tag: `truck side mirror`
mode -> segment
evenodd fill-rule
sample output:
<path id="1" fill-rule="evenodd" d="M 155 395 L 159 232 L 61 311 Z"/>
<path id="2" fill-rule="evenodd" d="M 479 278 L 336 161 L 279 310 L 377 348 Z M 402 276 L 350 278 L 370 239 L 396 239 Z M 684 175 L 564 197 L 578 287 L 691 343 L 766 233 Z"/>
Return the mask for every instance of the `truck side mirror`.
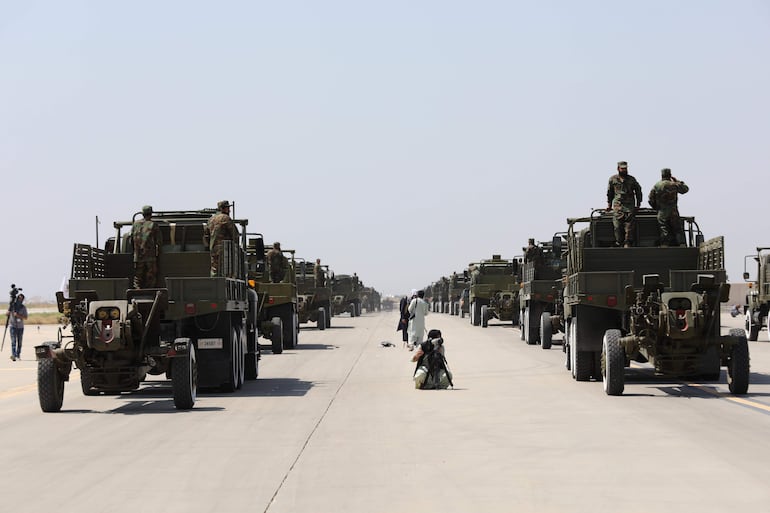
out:
<path id="1" fill-rule="evenodd" d="M 743 275 L 743 279 L 746 281 L 748 281 L 750 276 L 748 272 L 744 272 Z"/>

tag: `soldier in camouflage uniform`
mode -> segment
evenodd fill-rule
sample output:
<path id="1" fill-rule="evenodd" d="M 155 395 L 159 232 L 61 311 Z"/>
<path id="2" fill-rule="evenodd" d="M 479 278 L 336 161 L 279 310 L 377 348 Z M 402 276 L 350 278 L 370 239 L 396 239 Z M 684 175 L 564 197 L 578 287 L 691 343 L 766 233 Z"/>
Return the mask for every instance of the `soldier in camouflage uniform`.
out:
<path id="1" fill-rule="evenodd" d="M 284 279 L 288 266 L 288 259 L 283 254 L 281 250 L 280 242 L 275 242 L 270 250 L 266 253 L 266 260 L 269 267 L 269 274 L 272 283 L 280 283 Z"/>
<path id="2" fill-rule="evenodd" d="M 209 219 L 204 230 L 204 243 L 210 250 L 211 268 L 210 273 L 212 277 L 220 276 L 222 248 L 223 246 L 222 241 L 231 240 L 236 244 L 238 243 L 238 231 L 233 221 L 230 216 L 230 204 L 227 200 L 216 203 L 218 212 Z"/>
<path id="3" fill-rule="evenodd" d="M 535 238 L 529 238 L 528 241 L 528 246 L 525 248 L 523 248 L 524 252 L 524 262 L 534 262 L 537 267 L 543 264 L 543 255 L 542 250 L 535 242 Z"/>
<path id="4" fill-rule="evenodd" d="M 657 217 L 659 226 L 661 246 L 677 246 L 684 243 L 684 236 L 678 209 L 678 194 L 683 194 L 689 192 L 689 187 L 683 182 L 671 176 L 671 170 L 665 167 L 661 172 L 661 180 L 656 183 L 650 191 L 648 200 L 651 207 L 658 210 Z"/>
<path id="5" fill-rule="evenodd" d="M 322 266 L 321 265 L 321 261 L 319 257 L 316 261 L 314 268 L 314 277 L 315 287 L 320 288 L 325 287 L 325 274 Z"/>
<path id="6" fill-rule="evenodd" d="M 152 206 L 146 205 L 142 207 L 143 219 L 133 223 L 131 234 L 131 238 L 133 246 L 134 275 L 133 288 L 158 288 L 158 259 L 162 243 L 162 238 L 158 224 L 151 219 L 153 211 Z"/>
<path id="7" fill-rule="evenodd" d="M 633 236 L 635 229 L 635 213 L 642 201 L 642 190 L 636 179 L 627 173 L 627 162 L 621 161 L 617 165 L 618 174 L 610 177 L 607 191 L 608 211 L 613 210 L 613 222 L 615 234 L 616 246 L 630 247 L 633 243 Z"/>

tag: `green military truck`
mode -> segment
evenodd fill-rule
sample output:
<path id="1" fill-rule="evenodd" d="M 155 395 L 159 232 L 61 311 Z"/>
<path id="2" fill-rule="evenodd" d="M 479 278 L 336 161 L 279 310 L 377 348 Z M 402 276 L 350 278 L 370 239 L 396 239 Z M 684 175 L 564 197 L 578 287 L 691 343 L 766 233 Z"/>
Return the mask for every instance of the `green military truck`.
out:
<path id="1" fill-rule="evenodd" d="M 341 274 L 333 276 L 331 280 L 332 288 L 332 309 L 333 315 L 340 315 L 344 313 L 350 313 L 351 317 L 360 316 L 362 308 L 358 292 L 359 286 L 358 278 L 354 275 Z"/>
<path id="2" fill-rule="evenodd" d="M 331 319 L 332 309 L 331 304 L 332 290 L 330 286 L 316 287 L 314 270 L 315 266 L 314 261 L 307 262 L 303 259 L 297 259 L 298 265 L 297 279 L 298 299 L 298 316 L 300 324 L 314 322 L 319 330 L 324 330 L 331 325 Z M 329 270 L 327 265 L 322 265 L 324 276 L 329 276 Z"/>
<path id="3" fill-rule="evenodd" d="M 552 320 L 562 284 L 562 272 L 566 265 L 562 255 L 562 234 L 555 234 L 551 241 L 538 243 L 525 257 L 522 267 L 522 280 L 519 298 L 520 302 L 520 335 L 522 340 L 531 345 L 540 343 L 543 349 L 549 349 L 552 344 L 553 325 Z"/>
<path id="4" fill-rule="evenodd" d="M 375 312 L 381 310 L 381 295 L 375 288 L 371 287 L 363 287 L 361 297 L 363 308 L 366 312 Z"/>
<path id="5" fill-rule="evenodd" d="M 576 380 L 586 381 L 593 377 L 602 381 L 607 395 L 622 395 L 624 388 L 624 370 L 632 361 L 652 363 L 656 374 L 679 377 L 694 376 L 707 380 L 719 380 L 721 365 L 727 366 L 729 390 L 736 395 L 746 393 L 749 383 L 749 353 L 745 333 L 742 329 L 732 330 L 728 336 L 721 336 L 720 303 L 728 301 L 729 289 L 724 268 L 723 237 L 717 237 L 706 242 L 693 217 L 682 217 L 682 226 L 687 243 L 679 247 L 660 247 L 656 210 L 638 209 L 636 216 L 635 246 L 628 248 L 616 248 L 611 213 L 603 210 L 593 210 L 589 217 L 568 219 L 567 281 L 564 296 L 567 366 Z"/>
<path id="6" fill-rule="evenodd" d="M 265 245 L 263 236 L 258 233 L 248 233 L 247 254 L 249 284 L 256 293 L 257 301 L 257 323 L 259 335 L 271 341 L 269 347 L 274 354 L 281 354 L 284 349 L 295 349 L 299 343 L 298 292 L 296 274 L 296 263 L 294 257 L 295 250 L 281 250 L 289 263 L 284 277 L 279 283 L 272 283 L 266 261 L 267 252 L 272 249 L 273 245 Z"/>
<path id="7" fill-rule="evenodd" d="M 471 281 L 469 293 L 470 307 L 470 321 L 472 325 L 486 328 L 490 319 L 496 318 L 501 321 L 510 321 L 516 326 L 519 322 L 519 279 L 520 259 L 502 259 L 500 255 L 493 255 L 491 259 L 483 260 L 469 265 L 469 272 Z"/>
<path id="8" fill-rule="evenodd" d="M 57 293 L 58 308 L 71 327 L 72 335 L 35 347 L 38 369 L 38 390 L 41 409 L 46 412 L 57 412 L 62 408 L 64 384 L 69 378 L 73 363 L 80 371 L 81 388 L 85 396 L 136 390 L 147 375 L 166 375 L 171 381 L 174 405 L 178 409 L 191 409 L 195 403 L 198 387 L 233 391 L 241 387 L 245 380 L 257 379 L 260 354 L 256 340 L 254 298 L 247 285 L 244 248 L 246 219 L 235 219 L 241 234 L 239 243 L 225 240 L 217 276 L 211 276 L 211 255 L 203 243 L 204 227 L 214 210 L 153 212 L 153 219 L 159 226 L 163 242 L 158 259 L 158 281 L 163 287 L 148 289 L 132 289 L 134 271 L 131 232 L 132 221 L 114 222 L 116 233 L 102 249 L 83 244 L 75 244 L 68 294 Z"/>
<path id="9" fill-rule="evenodd" d="M 757 276 L 755 281 L 749 283 L 749 290 L 746 299 L 745 326 L 749 341 L 756 341 L 760 332 L 763 328 L 767 328 L 770 335 L 770 317 L 768 314 L 770 310 L 770 247 L 757 247 L 757 254 L 746 256 L 746 259 L 753 258 L 757 263 Z M 746 268 L 743 277 L 748 281 L 750 276 Z"/>

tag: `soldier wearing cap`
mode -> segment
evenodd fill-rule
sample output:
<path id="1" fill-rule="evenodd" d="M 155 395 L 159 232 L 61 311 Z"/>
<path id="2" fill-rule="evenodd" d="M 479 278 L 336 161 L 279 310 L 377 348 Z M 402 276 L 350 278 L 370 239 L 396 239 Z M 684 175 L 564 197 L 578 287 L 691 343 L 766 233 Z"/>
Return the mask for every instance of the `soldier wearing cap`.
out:
<path id="1" fill-rule="evenodd" d="M 524 262 L 533 262 L 537 265 L 541 265 L 543 262 L 543 257 L 542 250 L 535 242 L 535 238 L 528 238 L 528 247 L 523 248 L 524 252 Z"/>
<path id="2" fill-rule="evenodd" d="M 678 195 L 689 192 L 689 187 L 683 182 L 672 176 L 670 168 L 663 168 L 661 172 L 661 180 L 654 185 L 649 194 L 648 200 L 651 207 L 657 210 L 661 246 L 677 246 L 684 243 L 684 233 L 678 209 Z"/>
<path id="3" fill-rule="evenodd" d="M 230 216 L 230 205 L 229 201 L 224 200 L 217 203 L 217 208 L 218 212 L 209 219 L 204 230 L 204 244 L 209 248 L 211 261 L 211 277 L 220 276 L 223 241 L 233 241 L 237 246 L 238 240 L 238 231 L 233 221 Z"/>
<path id="4" fill-rule="evenodd" d="M 613 211 L 613 223 L 615 235 L 616 246 L 630 247 L 634 242 L 635 220 L 635 212 L 640 207 L 642 200 L 642 190 L 637 180 L 628 173 L 626 161 L 619 161 L 617 167 L 618 173 L 610 177 L 607 192 L 607 210 Z"/>
<path id="5" fill-rule="evenodd" d="M 314 267 L 314 283 L 315 287 L 320 288 L 325 287 L 325 273 L 323 267 L 322 267 L 320 258 L 317 258 Z"/>
<path id="6" fill-rule="evenodd" d="M 134 222 L 132 226 L 131 237 L 133 248 L 134 274 L 133 288 L 158 288 L 158 260 L 162 244 L 162 237 L 157 223 L 152 220 L 153 207 L 145 204 L 142 208 L 142 219 Z"/>
<path id="7" fill-rule="evenodd" d="M 279 283 L 283 281 L 288 267 L 288 260 L 282 253 L 280 242 L 274 242 L 273 247 L 266 253 L 266 260 L 268 264 L 270 278 L 272 283 Z"/>

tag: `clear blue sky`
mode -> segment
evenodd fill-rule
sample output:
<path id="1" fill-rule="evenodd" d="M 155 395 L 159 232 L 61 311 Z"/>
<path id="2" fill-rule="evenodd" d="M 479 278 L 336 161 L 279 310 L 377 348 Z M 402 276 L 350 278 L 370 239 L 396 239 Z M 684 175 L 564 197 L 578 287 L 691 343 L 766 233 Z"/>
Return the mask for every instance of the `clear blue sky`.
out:
<path id="1" fill-rule="evenodd" d="M 127 220 L 146 203 L 160 210 L 212 207 L 222 198 L 236 202 L 236 216 L 250 218 L 250 228 L 309 259 L 319 257 L 338 273 L 355 273 L 384 293 L 403 294 L 495 253 L 512 258 L 531 236 L 544 241 L 567 226 L 565 220 L 604 205 L 607 180 L 619 160 L 625 160 L 647 194 L 665 166 L 692 188 L 679 202 L 682 215 L 694 215 L 707 236 L 725 235 L 729 278 L 740 281 L 744 257 L 758 245 L 770 245 L 767 231 L 770 149 L 770 3 L 764 1 L 446 1 L 67 1 L 0 1 L 0 165 L 5 216 L 0 286 L 21 285 L 29 296 L 52 298 L 69 269 L 73 242 L 95 242 L 94 217 L 102 219 L 100 241 L 108 237 L 112 220 Z"/>

